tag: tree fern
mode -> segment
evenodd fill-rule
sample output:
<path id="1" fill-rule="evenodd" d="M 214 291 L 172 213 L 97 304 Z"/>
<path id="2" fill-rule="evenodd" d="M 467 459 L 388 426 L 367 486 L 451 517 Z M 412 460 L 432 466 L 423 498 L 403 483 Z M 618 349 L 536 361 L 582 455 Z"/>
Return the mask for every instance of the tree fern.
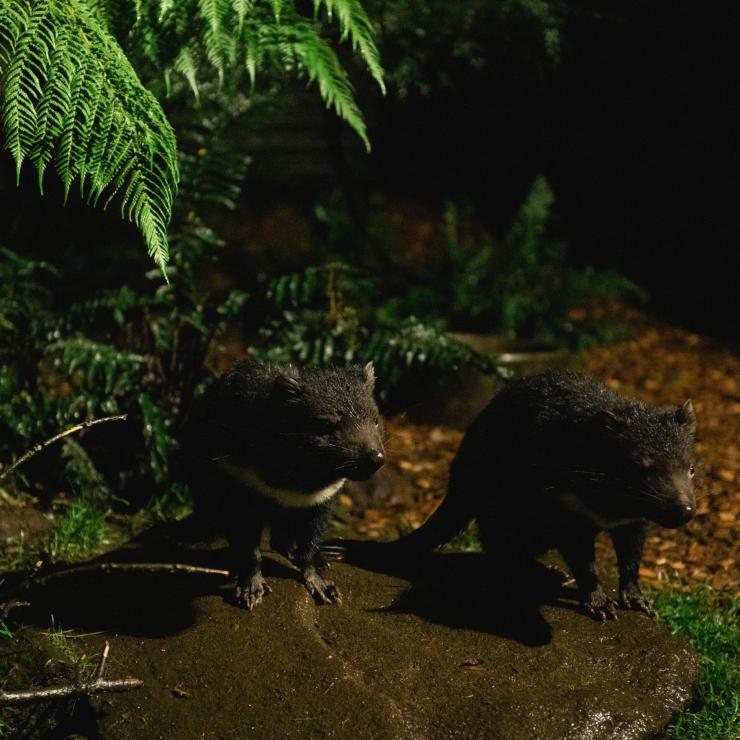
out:
<path id="1" fill-rule="evenodd" d="M 0 95 L 4 144 L 16 161 L 18 178 L 24 161 L 29 158 L 37 168 L 40 188 L 48 165 L 52 162 L 67 192 L 75 180 L 93 204 L 105 195 L 107 202 L 120 195 L 122 215 L 140 227 L 154 261 L 163 268 L 168 258 L 167 228 L 178 178 L 175 136 L 157 100 L 142 85 L 121 48 L 82 0 L 2 0 L 0 7 Z"/>
<path id="2" fill-rule="evenodd" d="M 308 77 L 309 82 L 317 84 L 321 95 L 327 106 L 332 107 L 356 132 L 360 136 L 369 151 L 370 146 L 364 121 L 354 99 L 352 87 L 347 74 L 330 45 L 317 34 L 313 24 L 300 18 L 295 14 L 288 25 L 280 28 L 287 60 L 293 56 L 300 71 Z"/>
<path id="3" fill-rule="evenodd" d="M 210 70 L 215 73 L 222 86 L 229 76 L 231 84 L 245 71 L 254 86 L 259 74 L 273 70 L 305 76 L 309 82 L 317 84 L 322 99 L 355 130 L 369 149 L 364 121 L 355 101 L 351 83 L 332 46 L 322 35 L 321 11 L 324 6 L 330 19 L 335 14 L 339 23 L 341 41 L 348 40 L 364 60 L 372 76 L 384 90 L 383 74 L 370 22 L 358 0 L 318 0 L 314 2 L 315 16 L 313 20 L 300 14 L 293 3 L 287 0 L 255 0 L 248 2 L 221 0 L 182 0 L 176 3 L 147 2 L 139 0 L 133 38 L 138 39 L 138 52 L 147 58 L 154 69 L 164 69 L 168 80 L 174 72 L 184 76 L 197 98 Z M 168 46 L 163 46 L 162 36 L 171 40 Z"/>
<path id="4" fill-rule="evenodd" d="M 137 224 L 156 263 L 163 269 L 169 255 L 167 230 L 178 180 L 178 164 L 174 132 L 155 96 L 142 83 L 142 79 L 163 97 L 172 89 L 172 76 L 182 76 L 198 100 L 206 90 L 212 93 L 214 75 L 220 91 L 236 92 L 247 77 L 254 87 L 258 74 L 270 71 L 301 76 L 316 84 L 324 101 L 351 125 L 369 148 L 364 121 L 354 99 L 349 77 L 322 31 L 321 14 L 338 18 L 341 40 L 348 39 L 382 88 L 383 79 L 372 27 L 358 0 L 314 0 L 315 19 L 301 15 L 289 0 L 113 0 L 0 0 L 0 96 L 4 145 L 15 159 L 18 177 L 27 158 L 36 166 L 40 188 L 50 163 L 63 181 L 65 197 L 74 181 L 92 204 L 119 198 L 123 216 Z"/>

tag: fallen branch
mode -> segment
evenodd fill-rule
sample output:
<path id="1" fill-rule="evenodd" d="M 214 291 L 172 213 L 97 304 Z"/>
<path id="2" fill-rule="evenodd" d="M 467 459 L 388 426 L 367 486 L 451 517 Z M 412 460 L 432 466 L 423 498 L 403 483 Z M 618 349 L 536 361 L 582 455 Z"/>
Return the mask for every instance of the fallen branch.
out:
<path id="1" fill-rule="evenodd" d="M 78 684 L 15 692 L 8 692 L 0 691 L 0 705 L 8 706 L 29 703 L 34 703 L 58 699 L 93 695 L 101 693 L 116 692 L 121 692 L 141 687 L 144 683 L 139 679 L 131 678 L 114 680 L 95 680 Z"/>
<path id="2" fill-rule="evenodd" d="M 0 705 L 8 706 L 22 704 L 43 702 L 51 700 L 84 696 L 89 696 L 102 693 L 121 692 L 141 687 L 144 683 L 139 679 L 130 677 L 122 679 L 110 680 L 104 680 L 102 676 L 110 650 L 110 643 L 106 641 L 93 679 L 85 681 L 80 681 L 74 684 L 12 692 L 0 691 Z"/>
<path id="3" fill-rule="evenodd" d="M 127 413 L 122 415 L 103 417 L 82 422 L 36 445 L 25 453 L 17 460 L 0 474 L 0 483 L 7 476 L 21 465 L 52 444 L 61 439 L 75 433 L 103 423 L 114 421 L 127 420 Z"/>
<path id="4" fill-rule="evenodd" d="M 17 596 L 33 587 L 43 586 L 54 580 L 70 576 L 97 572 L 105 574 L 119 572 L 146 572 L 175 574 L 180 573 L 218 576 L 227 578 L 232 574 L 227 570 L 210 568 L 178 563 L 120 563 L 112 562 L 88 564 L 56 571 L 43 576 L 37 576 L 42 562 L 38 561 L 32 573 L 28 576 L 5 597 L 5 601 L 0 602 L 0 617 L 3 621 L 7 619 L 10 611 L 17 606 L 25 605 L 29 602 L 18 601 Z"/>
<path id="5" fill-rule="evenodd" d="M 211 575 L 230 577 L 230 572 L 226 570 L 209 568 L 178 563 L 125 563 L 108 562 L 104 563 L 93 563 L 57 571 L 35 579 L 27 585 L 42 586 L 53 580 L 64 577 L 93 572 L 107 573 L 120 572 L 147 572 L 168 573 L 172 574 L 179 573 Z"/>

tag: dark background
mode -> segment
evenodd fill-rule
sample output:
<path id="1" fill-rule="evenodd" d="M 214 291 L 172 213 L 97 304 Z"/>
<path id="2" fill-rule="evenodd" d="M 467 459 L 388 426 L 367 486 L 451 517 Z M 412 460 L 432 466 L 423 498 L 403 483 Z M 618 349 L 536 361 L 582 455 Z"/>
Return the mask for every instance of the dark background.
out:
<path id="1" fill-rule="evenodd" d="M 738 274 L 734 264 L 739 232 L 737 220 L 737 87 L 738 9 L 730 2 L 681 3 L 644 1 L 620 3 L 617 11 L 596 9 L 595 3 L 569 2 L 561 19 L 561 49 L 558 64 L 544 64 L 533 29 L 513 22 L 503 29 L 492 18 L 490 35 L 482 22 L 480 39 L 487 61 L 481 70 L 451 56 L 443 43 L 431 54 L 430 67 L 445 68 L 451 83 L 423 94 L 412 91 L 402 97 L 393 89 L 383 98 L 360 81 L 358 99 L 369 120 L 373 154 L 366 157 L 351 134 L 322 112 L 318 102 L 274 124 L 271 142 L 258 144 L 244 196 L 244 208 L 270 208 L 278 202 L 303 202 L 342 183 L 355 209 L 362 211 L 368 193 L 380 191 L 390 198 L 411 196 L 438 207 L 449 197 L 473 203 L 481 219 L 495 231 L 503 230 L 538 173 L 546 175 L 556 195 L 557 233 L 568 240 L 575 262 L 617 267 L 649 290 L 654 311 L 738 346 Z M 78 246 L 79 269 L 88 254 L 96 269 L 116 277 L 115 251 L 123 242 L 143 272 L 149 269 L 136 230 L 118 220 L 116 211 L 107 214 L 85 207 L 74 192 L 66 209 L 61 206 L 61 187 L 47 174 L 47 198 L 39 198 L 31 168 L 25 170 L 19 190 L 10 156 L 3 154 L 0 168 L 0 244 L 44 254 L 53 261 L 71 244 Z M 390 67 L 394 63 L 392 46 L 381 50 Z"/>
<path id="2" fill-rule="evenodd" d="M 737 211 L 738 133 L 737 59 L 739 18 L 737 7 L 730 3 L 620 2 L 619 15 L 605 17 L 592 11 L 594 3 L 571 3 L 562 31 L 564 42 L 560 65 L 543 73 L 540 66 L 524 57 L 495 57 L 486 73 L 466 75 L 455 94 L 441 95 L 418 106 L 396 107 L 375 136 L 378 167 L 385 188 L 402 187 L 411 191 L 426 187 L 429 196 L 453 186 L 458 195 L 473 194 L 482 212 L 497 228 L 511 216 L 537 172 L 545 173 L 556 195 L 560 229 L 577 260 L 604 266 L 617 266 L 650 290 L 655 309 L 681 322 L 736 343 L 739 337 L 738 271 L 734 266 L 739 235 Z"/>

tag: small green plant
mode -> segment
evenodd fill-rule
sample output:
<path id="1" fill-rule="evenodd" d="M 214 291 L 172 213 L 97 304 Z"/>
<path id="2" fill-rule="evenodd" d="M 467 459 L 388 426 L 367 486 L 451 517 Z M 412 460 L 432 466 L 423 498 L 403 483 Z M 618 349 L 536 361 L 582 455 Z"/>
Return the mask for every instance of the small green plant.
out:
<path id="1" fill-rule="evenodd" d="M 673 632 L 684 636 L 702 656 L 703 668 L 698 697 L 702 705 L 699 711 L 682 714 L 667 732 L 667 737 L 679 740 L 718 740 L 740 737 L 740 597 L 715 593 L 705 588 L 687 592 L 666 589 L 653 594 L 653 605 L 661 621 Z"/>
<path id="2" fill-rule="evenodd" d="M 591 319 L 584 308 L 618 299 L 645 301 L 646 295 L 637 285 L 616 271 L 573 266 L 567 261 L 568 252 L 566 243 L 548 235 L 555 199 L 545 177 L 538 176 L 505 235 L 498 240 L 475 229 L 471 235 L 461 211 L 455 204 L 448 203 L 444 215 L 444 234 L 438 271 L 423 285 L 396 285 L 393 294 L 387 295 L 379 310 L 386 320 L 393 322 L 411 313 L 446 330 L 492 332 L 580 349 L 621 337 L 620 327 L 601 319 Z M 577 320 L 573 312 L 586 314 Z"/>
<path id="3" fill-rule="evenodd" d="M 76 654 L 69 641 L 61 625 L 56 623 L 53 613 L 51 616 L 51 630 L 47 633 L 49 640 L 54 648 L 66 658 L 72 662 L 76 657 Z"/>
<path id="4" fill-rule="evenodd" d="M 465 552 L 481 552 L 482 548 L 478 532 L 477 524 L 474 522 L 456 535 L 453 539 L 442 547 L 442 551 Z"/>
<path id="5" fill-rule="evenodd" d="M 63 512 L 62 517 L 51 535 L 41 541 L 39 545 L 39 550 L 45 553 L 51 562 L 68 562 L 88 556 L 97 552 L 106 541 L 106 511 L 95 508 L 85 501 L 79 498 L 63 504 Z"/>
<path id="6" fill-rule="evenodd" d="M 14 639 L 14 634 L 11 629 L 4 621 L 0 620 L 0 637 L 6 639 Z"/>

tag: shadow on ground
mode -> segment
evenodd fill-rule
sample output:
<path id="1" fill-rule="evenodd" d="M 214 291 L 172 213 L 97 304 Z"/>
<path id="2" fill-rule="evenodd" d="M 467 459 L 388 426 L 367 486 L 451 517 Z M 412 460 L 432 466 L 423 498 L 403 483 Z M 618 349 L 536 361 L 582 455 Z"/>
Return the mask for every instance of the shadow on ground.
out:
<path id="1" fill-rule="evenodd" d="M 445 554 L 433 557 L 421 578 L 375 573 L 339 563 L 331 570 L 345 598 L 341 606 L 316 607 L 286 561 L 268 555 L 264 569 L 274 591 L 252 614 L 229 604 L 230 587 L 223 579 L 193 575 L 125 574 L 68 576 L 28 595 L 32 605 L 15 611 L 13 617 L 47 628 L 54 613 L 55 623 L 76 631 L 89 654 L 96 654 L 105 638 L 113 644 L 108 677 L 136 676 L 145 682 L 137 692 L 92 698 L 101 738 L 179 737 L 228 737 L 445 738 L 449 737 L 524 738 L 643 738 L 660 731 L 691 699 L 700 664 L 692 649 L 641 614 L 626 614 L 618 621 L 598 625 L 559 597 L 569 595 L 545 568 L 539 602 L 523 613 L 514 595 L 501 593 L 480 555 Z M 224 568 L 224 549 L 158 549 L 151 541 L 132 545 L 106 556 L 110 561 L 177 561 Z"/>

